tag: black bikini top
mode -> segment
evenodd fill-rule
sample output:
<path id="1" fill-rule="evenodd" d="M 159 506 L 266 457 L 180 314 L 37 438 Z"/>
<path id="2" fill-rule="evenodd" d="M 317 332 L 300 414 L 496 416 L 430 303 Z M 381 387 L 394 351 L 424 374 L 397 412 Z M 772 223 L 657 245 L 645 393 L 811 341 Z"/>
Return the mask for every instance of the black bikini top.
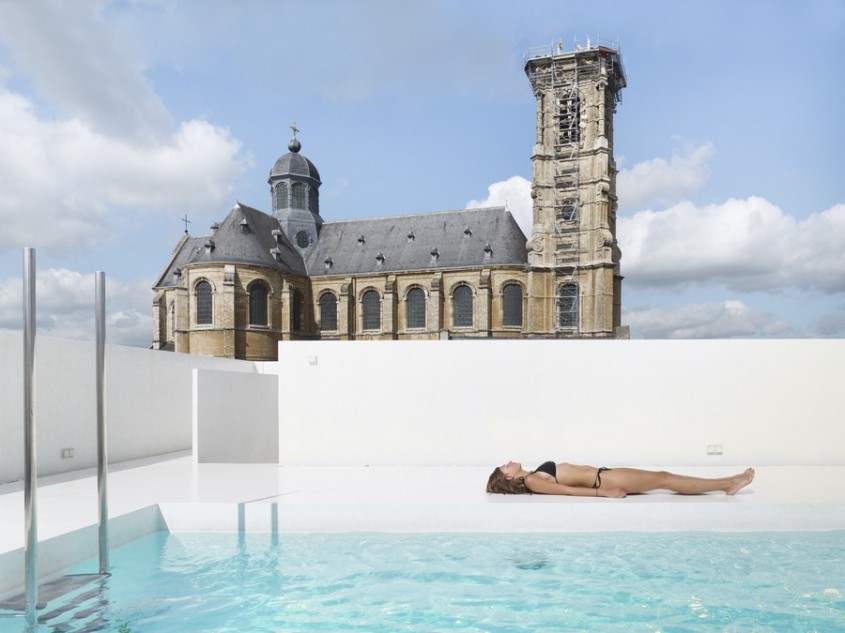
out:
<path id="1" fill-rule="evenodd" d="M 556 466 L 555 462 L 551 461 L 547 461 L 536 468 L 535 472 L 542 472 L 546 474 L 550 475 L 556 479 Z"/>

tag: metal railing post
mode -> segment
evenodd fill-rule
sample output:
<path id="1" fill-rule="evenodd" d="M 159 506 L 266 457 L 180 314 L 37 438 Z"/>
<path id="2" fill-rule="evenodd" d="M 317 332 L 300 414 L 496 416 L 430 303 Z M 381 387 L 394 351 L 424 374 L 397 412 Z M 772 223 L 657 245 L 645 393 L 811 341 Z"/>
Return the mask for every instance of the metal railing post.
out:
<path id="1" fill-rule="evenodd" d="M 107 469 L 108 468 L 106 427 L 105 422 L 104 372 L 105 364 L 105 272 L 97 271 L 95 275 L 96 369 L 96 403 L 97 425 L 97 455 L 99 539 L 99 571 L 101 575 L 108 573 L 109 561 L 108 528 Z"/>
<path id="2" fill-rule="evenodd" d="M 36 325 L 35 316 L 36 305 L 35 296 L 35 249 L 27 247 L 23 253 L 23 368 L 24 460 L 24 483 L 25 529 L 26 534 L 24 554 L 25 561 L 25 612 L 27 623 L 31 626 L 36 625 L 38 594 L 37 517 L 36 493 L 37 489 L 37 464 L 34 395 L 34 361 Z"/>

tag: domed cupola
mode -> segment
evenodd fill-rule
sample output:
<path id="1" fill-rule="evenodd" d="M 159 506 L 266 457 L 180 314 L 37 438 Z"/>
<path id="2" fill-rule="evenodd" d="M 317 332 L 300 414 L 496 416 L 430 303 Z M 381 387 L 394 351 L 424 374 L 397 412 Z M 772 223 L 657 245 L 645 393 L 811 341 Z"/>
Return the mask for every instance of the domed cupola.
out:
<path id="1" fill-rule="evenodd" d="M 278 159 L 271 170 L 268 179 L 271 194 L 273 215 L 280 223 L 287 237 L 303 254 L 316 244 L 323 221 L 319 213 L 319 188 L 321 184 L 319 173 L 313 163 L 300 153 L 301 145 L 295 134 L 299 131 L 295 123 L 290 126 L 294 135 L 288 145 L 289 152 Z"/>

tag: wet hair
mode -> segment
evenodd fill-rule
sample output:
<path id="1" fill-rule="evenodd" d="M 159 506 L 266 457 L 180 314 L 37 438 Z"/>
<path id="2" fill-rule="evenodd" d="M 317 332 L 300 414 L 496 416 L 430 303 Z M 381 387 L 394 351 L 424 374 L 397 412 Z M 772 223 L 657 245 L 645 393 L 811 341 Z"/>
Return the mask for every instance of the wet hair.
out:
<path id="1" fill-rule="evenodd" d="M 486 490 L 488 493 L 509 494 L 531 494 L 530 490 L 525 486 L 523 478 L 519 478 L 507 479 L 503 472 L 497 467 L 493 472 L 488 479 Z"/>

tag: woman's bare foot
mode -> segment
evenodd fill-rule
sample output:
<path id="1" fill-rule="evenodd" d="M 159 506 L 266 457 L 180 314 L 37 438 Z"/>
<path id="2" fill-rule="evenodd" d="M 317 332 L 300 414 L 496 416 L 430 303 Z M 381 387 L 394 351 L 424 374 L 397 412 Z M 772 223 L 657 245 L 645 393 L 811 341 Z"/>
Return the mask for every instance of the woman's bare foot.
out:
<path id="1" fill-rule="evenodd" d="M 748 485 L 753 481 L 755 474 L 754 468 L 749 468 L 743 473 L 732 478 L 731 486 L 729 486 L 725 491 L 727 495 L 735 495 L 740 490 Z"/>

